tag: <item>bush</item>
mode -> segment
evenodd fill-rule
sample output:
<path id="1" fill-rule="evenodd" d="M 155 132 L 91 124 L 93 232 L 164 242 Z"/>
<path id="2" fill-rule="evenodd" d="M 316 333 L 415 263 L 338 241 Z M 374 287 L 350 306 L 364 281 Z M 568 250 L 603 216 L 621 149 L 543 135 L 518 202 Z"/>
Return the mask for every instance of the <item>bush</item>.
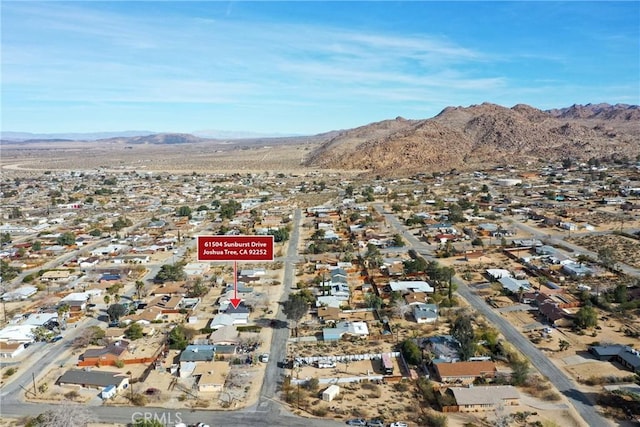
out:
<path id="1" fill-rule="evenodd" d="M 68 400 L 74 400 L 80 397 L 80 396 L 79 392 L 75 390 L 72 390 L 64 394 L 64 397 Z"/>
<path id="2" fill-rule="evenodd" d="M 17 370 L 17 368 L 15 368 L 11 367 L 13 368 L 8 368 L 3 375 L 4 378 L 7 378 L 13 375 Z"/>

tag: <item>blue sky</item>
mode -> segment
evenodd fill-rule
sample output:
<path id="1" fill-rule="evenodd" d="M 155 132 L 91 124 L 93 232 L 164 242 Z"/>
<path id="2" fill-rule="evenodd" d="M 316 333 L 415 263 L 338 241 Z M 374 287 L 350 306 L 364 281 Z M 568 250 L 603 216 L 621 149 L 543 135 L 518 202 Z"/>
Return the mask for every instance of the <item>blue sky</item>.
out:
<path id="1" fill-rule="evenodd" d="M 587 103 L 640 103 L 640 2 L 391 2 L 314 2 L 114 1 L 40 2 L 3 0 L 2 5 L 2 130 L 46 133 L 108 131 L 141 129 L 162 132 L 192 132 L 212 129 L 270 134 L 311 134 L 352 127 L 399 116 L 414 119 L 430 118 L 447 106 L 466 106 L 487 101 L 507 106 L 523 103 L 544 109 Z"/>

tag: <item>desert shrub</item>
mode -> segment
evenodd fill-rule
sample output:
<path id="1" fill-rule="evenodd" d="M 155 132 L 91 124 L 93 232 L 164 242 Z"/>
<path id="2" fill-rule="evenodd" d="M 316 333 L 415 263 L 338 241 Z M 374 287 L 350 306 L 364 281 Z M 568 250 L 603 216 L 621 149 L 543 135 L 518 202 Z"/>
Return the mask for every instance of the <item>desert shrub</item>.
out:
<path id="1" fill-rule="evenodd" d="M 137 393 L 132 395 L 130 399 L 133 405 L 138 406 L 144 406 L 148 403 L 148 399 L 143 394 Z"/>
<path id="2" fill-rule="evenodd" d="M 409 387 L 407 383 L 403 381 L 399 382 L 394 385 L 394 389 L 399 392 L 405 392 L 409 390 Z"/>
<path id="3" fill-rule="evenodd" d="M 3 375 L 4 378 L 7 378 L 13 375 L 17 370 L 17 368 L 15 368 L 11 367 L 6 370 Z"/>
<path id="4" fill-rule="evenodd" d="M 552 390 L 548 390 L 544 392 L 543 392 L 541 396 L 539 397 L 543 400 L 548 401 L 557 401 L 561 399 L 561 396 L 556 392 Z"/>
<path id="5" fill-rule="evenodd" d="M 430 411 L 423 415 L 424 424 L 433 427 L 447 427 L 447 416 L 431 411 Z"/>
<path id="6" fill-rule="evenodd" d="M 324 407 L 313 408 L 312 413 L 313 415 L 318 417 L 322 417 L 326 416 L 328 412 L 328 408 Z"/>
<path id="7" fill-rule="evenodd" d="M 74 400 L 80 397 L 80 396 L 79 392 L 75 390 L 72 390 L 64 394 L 64 397 L 68 400 Z"/>

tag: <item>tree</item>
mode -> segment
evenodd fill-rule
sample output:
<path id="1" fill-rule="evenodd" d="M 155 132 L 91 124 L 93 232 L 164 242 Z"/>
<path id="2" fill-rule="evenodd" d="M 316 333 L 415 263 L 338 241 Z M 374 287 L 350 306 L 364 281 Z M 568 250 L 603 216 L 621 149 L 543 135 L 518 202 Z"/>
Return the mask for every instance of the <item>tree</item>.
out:
<path id="1" fill-rule="evenodd" d="M 12 241 L 10 233 L 6 232 L 1 234 L 0 235 L 0 244 L 4 245 L 10 243 Z"/>
<path id="2" fill-rule="evenodd" d="M 372 292 L 370 292 L 366 294 L 365 298 L 365 302 L 368 307 L 375 309 L 379 309 L 382 307 L 383 301 L 379 296 Z"/>
<path id="3" fill-rule="evenodd" d="M 144 290 L 145 285 L 143 281 L 138 280 L 135 282 L 135 286 L 136 294 L 138 299 L 141 299 L 141 295 L 143 290 Z"/>
<path id="4" fill-rule="evenodd" d="M 89 345 L 103 345 L 106 334 L 105 330 L 98 326 L 90 326 L 90 327 L 83 329 L 80 335 L 74 339 L 73 344 L 72 343 L 73 348 L 83 348 Z"/>
<path id="5" fill-rule="evenodd" d="M 3 260 L 0 260 L 0 276 L 2 279 L 2 281 L 9 281 L 17 277 L 21 270 L 20 268 L 10 266 L 9 263 Z"/>
<path id="6" fill-rule="evenodd" d="M 130 339 L 131 340 L 135 340 L 139 339 L 143 337 L 143 330 L 142 326 L 138 323 L 132 323 L 125 331 L 124 333 L 126 338 Z"/>
<path id="7" fill-rule="evenodd" d="M 75 244 L 76 237 L 74 233 L 72 232 L 66 232 L 62 234 L 56 239 L 57 244 L 59 245 L 66 246 L 70 246 Z"/>
<path id="8" fill-rule="evenodd" d="M 404 240 L 400 234 L 395 234 L 393 237 L 393 246 L 398 247 L 404 247 L 405 245 L 405 244 Z"/>
<path id="9" fill-rule="evenodd" d="M 311 236 L 311 240 L 317 241 L 321 241 L 324 240 L 325 236 L 325 232 L 326 233 L 324 229 L 318 229 L 314 231 L 314 232 Z"/>
<path id="10" fill-rule="evenodd" d="M 120 318 L 128 313 L 127 309 L 124 305 L 120 304 L 113 304 L 108 307 L 107 312 L 108 315 L 111 322 L 115 322 L 119 321 Z"/>
<path id="11" fill-rule="evenodd" d="M 528 376 L 529 370 L 529 365 L 527 359 L 521 359 L 516 357 L 510 363 L 512 371 L 511 377 L 511 381 L 514 386 L 519 386 L 523 384 L 526 380 Z"/>
<path id="12" fill-rule="evenodd" d="M 598 318 L 597 313 L 593 306 L 590 304 L 586 304 L 578 310 L 575 316 L 574 323 L 577 327 L 582 328 L 587 328 L 596 327 Z"/>
<path id="13" fill-rule="evenodd" d="M 274 242 L 283 242 L 288 240 L 289 238 L 289 232 L 288 228 L 284 227 L 282 227 L 276 230 L 269 230 L 267 234 L 275 236 L 274 237 Z"/>
<path id="14" fill-rule="evenodd" d="M 478 246 L 482 247 L 484 246 L 484 242 L 483 241 L 480 237 L 475 237 L 471 242 L 472 246 Z"/>
<path id="15" fill-rule="evenodd" d="M 470 317 L 465 314 L 457 316 L 452 326 L 450 334 L 460 343 L 460 353 L 461 359 L 465 361 L 475 354 L 476 346 L 475 337 Z"/>
<path id="16" fill-rule="evenodd" d="M 616 261 L 614 257 L 614 253 L 612 247 L 603 247 L 599 249 L 597 254 L 599 263 L 605 267 L 611 269 L 615 265 Z"/>
<path id="17" fill-rule="evenodd" d="M 182 206 L 177 209 L 176 215 L 182 217 L 187 217 L 191 218 L 192 211 L 190 207 L 186 206 Z"/>
<path id="18" fill-rule="evenodd" d="M 187 298 L 197 298 L 205 296 L 209 291 L 209 287 L 205 284 L 201 278 L 197 278 L 189 288 L 187 292 Z"/>
<path id="19" fill-rule="evenodd" d="M 220 205 L 220 215 L 222 219 L 230 219 L 234 218 L 236 214 L 241 208 L 241 204 L 235 200 L 231 200 L 226 203 Z"/>
<path id="20" fill-rule="evenodd" d="M 154 281 L 158 283 L 164 283 L 168 281 L 176 281 L 183 280 L 187 277 L 184 271 L 184 267 L 182 263 L 178 263 L 176 264 L 166 264 L 162 265 L 160 270 L 155 277 Z"/>
<path id="21" fill-rule="evenodd" d="M 110 305 L 109 304 L 111 300 L 110 294 L 109 296 L 108 294 L 103 297 L 105 298 L 103 298 L 106 305 Z"/>
<path id="22" fill-rule="evenodd" d="M 409 364 L 414 365 L 419 365 L 422 360 L 422 354 L 420 349 L 416 343 L 412 340 L 408 339 L 401 343 L 401 351 L 405 359 Z"/>
<path id="23" fill-rule="evenodd" d="M 459 204 L 454 203 L 449 206 L 449 208 L 448 219 L 453 223 L 457 223 L 465 221 L 462 208 L 458 205 Z"/>
<path id="24" fill-rule="evenodd" d="M 563 351 L 569 348 L 571 344 L 567 341 L 563 339 L 560 339 L 559 342 L 559 351 Z"/>
<path id="25" fill-rule="evenodd" d="M 42 249 L 42 245 L 40 241 L 35 241 L 32 245 L 31 249 L 35 252 L 40 251 Z"/>
<path id="26" fill-rule="evenodd" d="M 282 309 L 288 320 L 291 320 L 295 322 L 295 334 L 297 337 L 297 332 L 298 324 L 299 320 L 307 313 L 308 309 L 308 305 L 306 300 L 303 295 L 297 294 L 290 294 L 288 300 L 283 303 Z"/>
<path id="27" fill-rule="evenodd" d="M 191 328 L 187 328 L 181 325 L 178 325 L 172 329 L 168 336 L 169 346 L 170 349 L 183 350 L 186 348 L 190 341 L 195 335 L 197 332 Z"/>
<path id="28" fill-rule="evenodd" d="M 615 302 L 618 303 L 624 303 L 628 301 L 628 292 L 626 284 L 621 283 L 616 286 L 613 292 L 613 297 Z"/>

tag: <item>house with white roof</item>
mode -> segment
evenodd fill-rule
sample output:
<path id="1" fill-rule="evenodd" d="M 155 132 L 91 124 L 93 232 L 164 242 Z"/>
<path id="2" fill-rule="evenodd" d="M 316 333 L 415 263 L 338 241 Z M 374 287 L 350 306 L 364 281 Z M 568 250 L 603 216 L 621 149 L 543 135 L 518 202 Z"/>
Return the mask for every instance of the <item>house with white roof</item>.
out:
<path id="1" fill-rule="evenodd" d="M 434 288 L 430 284 L 425 281 L 390 281 L 389 286 L 393 292 L 417 292 L 434 293 Z"/>

